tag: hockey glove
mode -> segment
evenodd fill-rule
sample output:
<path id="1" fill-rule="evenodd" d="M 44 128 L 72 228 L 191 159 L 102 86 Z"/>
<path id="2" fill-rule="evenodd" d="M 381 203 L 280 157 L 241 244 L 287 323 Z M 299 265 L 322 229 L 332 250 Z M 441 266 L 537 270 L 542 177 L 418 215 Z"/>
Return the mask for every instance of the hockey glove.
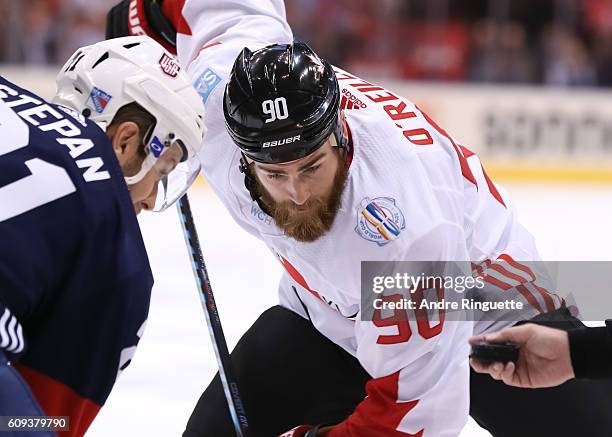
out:
<path id="1" fill-rule="evenodd" d="M 135 35 L 146 35 L 154 39 L 162 45 L 168 50 L 176 55 L 176 30 L 171 23 L 164 15 L 162 11 L 162 0 L 123 0 L 110 10 L 107 16 L 106 39 Z"/>
<path id="2" fill-rule="evenodd" d="M 300 425 L 280 435 L 279 437 L 317 437 L 319 434 L 320 429 L 321 431 L 322 426 L 313 427 L 309 425 Z"/>

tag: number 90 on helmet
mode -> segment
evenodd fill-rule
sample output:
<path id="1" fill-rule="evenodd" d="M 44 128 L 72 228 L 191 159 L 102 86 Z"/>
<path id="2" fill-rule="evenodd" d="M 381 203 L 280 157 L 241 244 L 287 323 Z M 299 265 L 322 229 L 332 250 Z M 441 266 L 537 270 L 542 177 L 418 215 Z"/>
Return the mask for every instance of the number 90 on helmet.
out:
<path id="1" fill-rule="evenodd" d="M 245 47 L 234 63 L 224 96 L 224 113 L 227 129 L 232 139 L 248 159 L 263 163 L 285 163 L 305 157 L 320 148 L 332 134 L 336 135 L 337 144 L 345 148 L 346 144 L 339 117 L 340 92 L 337 79 L 331 65 L 317 56 L 307 44 L 296 41 L 292 44 L 274 44 L 253 52 Z"/>
<path id="2" fill-rule="evenodd" d="M 73 109 L 106 129 L 121 108 L 131 103 L 137 103 L 155 118 L 155 124 L 146 135 L 144 145 L 145 159 L 137 175 L 124 177 L 128 185 L 139 182 L 155 164 L 156 160 L 174 144 L 178 143 L 183 151 L 182 160 L 170 174 L 160 182 L 154 211 L 164 210 L 185 193 L 200 171 L 200 163 L 197 155 L 201 148 L 202 141 L 206 131 L 204 120 L 205 111 L 203 103 L 192 83 L 172 55 L 153 39 L 145 36 L 131 36 L 104 41 L 78 49 L 65 64 L 56 78 L 57 90 L 53 102 Z"/>

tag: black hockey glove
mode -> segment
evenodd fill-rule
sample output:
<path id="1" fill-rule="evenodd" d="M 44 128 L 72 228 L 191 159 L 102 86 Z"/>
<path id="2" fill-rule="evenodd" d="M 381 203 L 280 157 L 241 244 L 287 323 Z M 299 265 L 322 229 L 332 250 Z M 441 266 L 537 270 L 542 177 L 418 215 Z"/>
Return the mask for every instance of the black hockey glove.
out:
<path id="1" fill-rule="evenodd" d="M 171 23 L 164 15 L 162 11 L 162 0 L 123 0 L 112 8 L 107 15 L 106 39 L 116 38 L 133 35 L 146 35 L 154 39 L 171 52 L 176 53 L 176 30 Z"/>
<path id="2" fill-rule="evenodd" d="M 314 427 L 309 425 L 300 425 L 280 435 L 279 437 L 318 437 L 319 431 L 323 426 L 318 426 Z"/>

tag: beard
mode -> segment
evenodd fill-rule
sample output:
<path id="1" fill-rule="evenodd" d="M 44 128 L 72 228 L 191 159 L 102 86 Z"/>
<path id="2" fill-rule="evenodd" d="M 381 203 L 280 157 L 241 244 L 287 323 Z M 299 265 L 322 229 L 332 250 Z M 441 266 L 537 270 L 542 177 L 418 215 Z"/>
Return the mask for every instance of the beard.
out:
<path id="1" fill-rule="evenodd" d="M 348 167 L 342 162 L 335 174 L 330 193 L 326 196 L 309 199 L 305 204 L 298 206 L 291 201 L 275 202 L 256 177 L 257 188 L 275 223 L 283 232 L 287 236 L 301 242 L 313 242 L 328 232 L 331 228 L 340 207 L 341 199 L 348 175 Z"/>

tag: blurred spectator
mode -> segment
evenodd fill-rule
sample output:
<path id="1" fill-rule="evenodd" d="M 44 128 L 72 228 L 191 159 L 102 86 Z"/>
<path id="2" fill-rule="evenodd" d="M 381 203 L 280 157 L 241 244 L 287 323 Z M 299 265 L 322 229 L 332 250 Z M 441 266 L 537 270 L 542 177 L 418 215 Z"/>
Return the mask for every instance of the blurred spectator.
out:
<path id="1" fill-rule="evenodd" d="M 593 48 L 593 53 L 597 74 L 597 83 L 604 86 L 612 86 L 612 1 L 606 0 L 586 0 L 584 6 L 585 24 L 593 31 L 592 40 L 594 41 Z"/>
<path id="2" fill-rule="evenodd" d="M 102 40 L 104 36 L 106 12 L 119 0 L 2 0 L 0 6 L 0 29 L 0 62 L 35 64 L 56 64 L 67 58 L 77 47 Z"/>
<path id="3" fill-rule="evenodd" d="M 78 48 L 82 46 L 89 45 L 104 39 L 106 15 L 107 11 L 119 0 L 62 0 L 61 19 L 63 22 L 68 23 L 64 28 L 61 40 L 67 42 L 62 45 L 62 50 L 58 55 L 58 59 L 67 59 Z"/>
<path id="4" fill-rule="evenodd" d="M 542 41 L 543 69 L 543 79 L 546 84 L 562 86 L 590 86 L 595 85 L 596 81 L 595 67 L 594 66 L 584 44 L 573 31 L 565 27 L 551 26 L 544 30 Z"/>
<path id="5" fill-rule="evenodd" d="M 402 40 L 411 42 L 405 46 L 408 50 L 403 61 L 403 77 L 413 79 L 440 80 L 464 80 L 466 71 L 468 36 L 464 23 L 432 24 L 410 23 L 405 25 Z"/>
<path id="6" fill-rule="evenodd" d="M 492 20 L 486 20 L 475 24 L 473 30 L 473 39 L 469 70 L 469 79 L 475 81 L 511 83 L 523 83 L 530 82 L 535 78 L 532 57 L 527 42 L 525 30 L 517 22 L 497 23 Z"/>
<path id="7" fill-rule="evenodd" d="M 597 81 L 599 85 L 606 86 L 612 86 L 612 29 L 604 33 L 600 33 L 595 40 L 594 49 L 594 56 L 597 74 Z"/>
<path id="8" fill-rule="evenodd" d="M 22 61 L 27 64 L 45 64 L 54 62 L 54 57 L 55 45 L 54 47 L 52 20 L 56 13 L 57 4 L 53 1 L 45 0 L 25 0 L 22 7 L 23 21 L 23 25 L 22 29 L 26 31 L 21 36 L 21 41 L 22 45 L 21 50 Z"/>

